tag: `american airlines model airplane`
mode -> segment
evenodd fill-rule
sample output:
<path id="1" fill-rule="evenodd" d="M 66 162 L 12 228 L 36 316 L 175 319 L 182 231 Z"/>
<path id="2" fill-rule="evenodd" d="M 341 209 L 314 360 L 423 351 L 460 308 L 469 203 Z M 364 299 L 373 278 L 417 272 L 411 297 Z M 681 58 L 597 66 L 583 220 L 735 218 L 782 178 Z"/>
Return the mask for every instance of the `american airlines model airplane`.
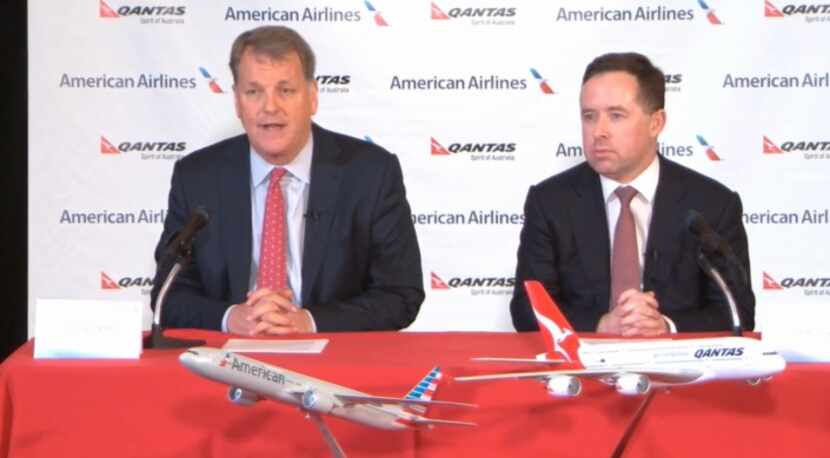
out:
<path id="1" fill-rule="evenodd" d="M 778 353 L 759 340 L 743 337 L 635 340 L 615 339 L 580 339 L 540 282 L 527 280 L 525 287 L 548 351 L 540 354 L 535 359 L 507 358 L 476 358 L 484 361 L 536 363 L 560 365 L 556 369 L 530 372 L 520 372 L 460 377 L 454 379 L 461 382 L 507 379 L 535 379 L 544 383 L 549 394 L 564 397 L 577 396 L 581 391 L 580 377 L 593 378 L 615 387 L 619 393 L 628 395 L 645 394 L 653 387 L 693 384 L 715 380 L 738 379 L 754 384 L 784 370 L 786 363 Z"/>
<path id="2" fill-rule="evenodd" d="M 423 416 L 428 405 L 444 405 L 462 407 L 476 407 L 475 405 L 456 402 L 431 400 L 442 375 L 438 367 L 434 368 L 402 398 L 374 396 L 252 359 L 219 349 L 206 347 L 194 347 L 180 354 L 180 362 L 191 371 L 210 380 L 230 385 L 228 395 L 231 402 L 247 406 L 265 398 L 297 406 L 311 418 L 323 435 L 333 455 L 344 458 L 344 453 L 320 415 L 328 414 L 371 427 L 390 430 L 414 429 L 424 427 L 431 428 L 435 425 L 477 426 L 468 422 L 427 418 Z"/>

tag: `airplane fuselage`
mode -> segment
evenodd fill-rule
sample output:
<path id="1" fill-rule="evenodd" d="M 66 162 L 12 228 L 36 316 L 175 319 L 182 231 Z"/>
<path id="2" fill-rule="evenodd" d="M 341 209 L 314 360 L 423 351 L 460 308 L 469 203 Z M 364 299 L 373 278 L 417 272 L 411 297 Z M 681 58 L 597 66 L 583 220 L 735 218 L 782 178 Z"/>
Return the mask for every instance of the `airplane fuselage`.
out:
<path id="1" fill-rule="evenodd" d="M 783 358 L 774 350 L 767 347 L 762 341 L 743 337 L 721 337 L 713 338 L 602 343 L 598 342 L 582 342 L 578 354 L 585 369 L 606 370 L 637 373 L 646 370 L 668 369 L 702 372 L 702 376 L 690 383 L 699 383 L 715 379 L 748 379 L 763 378 L 783 370 L 785 365 Z"/>
<path id="2" fill-rule="evenodd" d="M 419 416 L 406 411 L 397 405 L 373 404 L 345 404 L 334 398 L 334 394 L 355 395 L 367 395 L 361 392 L 265 363 L 233 353 L 215 349 L 200 348 L 198 356 L 194 353 L 184 353 L 180 358 L 182 363 L 191 370 L 208 379 L 237 388 L 249 393 L 306 409 L 311 408 L 321 413 L 328 414 L 371 427 L 389 430 L 410 429 L 411 422 Z M 312 396 L 316 402 L 310 402 Z"/>

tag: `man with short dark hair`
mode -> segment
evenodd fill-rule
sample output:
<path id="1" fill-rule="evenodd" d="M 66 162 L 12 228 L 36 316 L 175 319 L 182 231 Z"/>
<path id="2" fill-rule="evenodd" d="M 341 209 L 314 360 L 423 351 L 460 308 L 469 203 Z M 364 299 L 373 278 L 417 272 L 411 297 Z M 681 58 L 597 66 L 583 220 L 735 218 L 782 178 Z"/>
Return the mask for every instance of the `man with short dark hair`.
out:
<path id="1" fill-rule="evenodd" d="M 696 264 L 699 243 L 686 227 L 687 211 L 695 209 L 729 242 L 747 272 L 749 268 L 747 240 L 742 221 L 742 205 L 738 194 L 709 178 L 658 155 L 658 137 L 666 124 L 664 74 L 642 55 L 635 53 L 616 53 L 599 56 L 586 67 L 580 98 L 583 150 L 587 161 L 530 187 L 525 204 L 525 220 L 521 235 L 511 315 L 517 331 L 538 329 L 522 283 L 526 280 L 540 280 L 576 329 L 629 336 L 648 336 L 680 331 L 731 330 L 729 309 L 719 289 Z M 734 290 L 744 328 L 754 328 L 754 296 L 748 283 Z"/>
<path id="2" fill-rule="evenodd" d="M 210 215 L 210 224 L 195 238 L 192 265 L 182 272 L 168 292 L 161 324 L 170 327 L 207 328 L 249 335 L 325 331 L 396 330 L 407 326 L 414 320 L 424 297 L 419 249 L 397 158 L 378 146 L 324 129 L 311 122 L 318 106 L 314 54 L 302 36 L 284 26 L 264 26 L 242 33 L 232 45 L 230 64 L 234 79 L 235 108 L 246 134 L 229 138 L 190 154 L 175 164 L 172 176 L 167 220 L 155 254 L 159 261 L 170 240 L 182 229 L 194 208 L 204 207 Z M 152 296 L 154 304 L 166 269 L 158 268 Z"/>

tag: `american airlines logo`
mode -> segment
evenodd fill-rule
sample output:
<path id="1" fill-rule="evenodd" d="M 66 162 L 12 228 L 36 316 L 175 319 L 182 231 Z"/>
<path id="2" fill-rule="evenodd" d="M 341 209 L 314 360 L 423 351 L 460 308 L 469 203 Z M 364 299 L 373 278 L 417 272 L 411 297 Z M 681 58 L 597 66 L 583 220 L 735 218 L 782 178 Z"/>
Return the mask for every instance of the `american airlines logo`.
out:
<path id="1" fill-rule="evenodd" d="M 721 161 L 721 158 L 715 150 L 714 146 L 710 145 L 703 136 L 697 135 L 696 137 L 699 143 L 704 149 L 706 155 L 709 160 L 714 161 Z"/>

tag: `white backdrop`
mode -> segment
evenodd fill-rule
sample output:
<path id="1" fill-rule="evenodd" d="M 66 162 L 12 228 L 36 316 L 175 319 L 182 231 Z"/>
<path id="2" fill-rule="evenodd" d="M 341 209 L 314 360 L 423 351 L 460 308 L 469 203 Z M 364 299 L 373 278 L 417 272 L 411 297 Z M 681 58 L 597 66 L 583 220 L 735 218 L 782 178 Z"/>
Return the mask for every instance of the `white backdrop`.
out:
<path id="1" fill-rule="evenodd" d="M 524 199 L 528 186 L 582 161 L 578 108 L 581 74 L 591 58 L 609 51 L 636 51 L 646 54 L 669 75 L 667 99 L 668 124 L 660 145 L 665 155 L 717 179 L 741 193 L 750 245 L 753 284 L 758 300 L 758 329 L 768 325 L 765 317 L 786 308 L 796 313 L 829 303 L 827 175 L 830 170 L 830 137 L 827 126 L 830 91 L 830 10 L 819 1 L 751 0 L 534 1 L 528 0 L 382 0 L 276 1 L 29 0 L 29 186 L 29 330 L 34 328 L 34 301 L 42 298 L 148 299 L 154 268 L 152 253 L 161 231 L 172 164 L 177 158 L 242 130 L 233 110 L 232 79 L 227 63 L 231 41 L 242 31 L 264 24 L 283 24 L 297 29 L 317 52 L 321 103 L 315 121 L 324 127 L 376 142 L 400 157 L 422 253 L 426 300 L 411 330 L 512 330 L 508 308 Z"/>

